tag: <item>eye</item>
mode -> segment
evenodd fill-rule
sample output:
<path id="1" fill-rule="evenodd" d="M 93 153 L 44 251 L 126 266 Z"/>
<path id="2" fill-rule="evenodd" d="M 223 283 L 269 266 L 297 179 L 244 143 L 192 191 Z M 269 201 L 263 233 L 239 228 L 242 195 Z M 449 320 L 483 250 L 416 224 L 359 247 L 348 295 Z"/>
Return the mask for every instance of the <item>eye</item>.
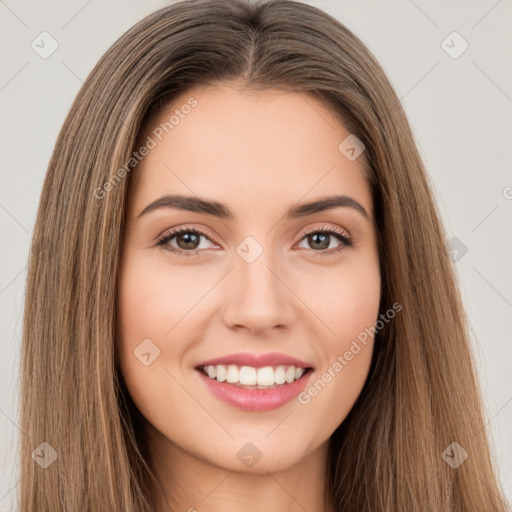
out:
<path id="1" fill-rule="evenodd" d="M 182 255 L 187 256 L 196 255 L 199 248 L 200 249 L 206 249 L 210 247 L 201 247 L 201 237 L 210 240 L 208 236 L 198 230 L 186 227 L 181 227 L 166 233 L 158 239 L 157 246 L 163 247 L 162 249 Z M 179 247 L 173 246 L 170 242 L 175 240 L 178 246 Z"/>
<path id="2" fill-rule="evenodd" d="M 337 253 L 347 247 L 353 246 L 353 240 L 347 233 L 337 228 L 326 226 L 321 226 L 304 233 L 301 241 L 304 240 L 312 247 L 314 251 L 327 255 Z M 329 248 L 333 237 L 337 239 L 340 242 L 338 246 L 328 251 L 324 250 Z"/>
<path id="3" fill-rule="evenodd" d="M 318 255 L 329 255 L 337 253 L 347 247 L 353 246 L 353 241 L 347 233 L 340 229 L 328 226 L 322 226 L 311 230 L 303 234 L 301 239 L 306 241 Z M 157 245 L 163 249 L 181 255 L 188 256 L 197 255 L 200 249 L 207 249 L 212 247 L 201 247 L 201 237 L 211 242 L 210 238 L 202 232 L 189 227 L 181 227 L 165 233 L 158 240 Z M 330 250 L 324 250 L 329 249 L 333 237 L 340 242 L 338 246 Z M 177 246 L 171 243 L 175 242 Z"/>

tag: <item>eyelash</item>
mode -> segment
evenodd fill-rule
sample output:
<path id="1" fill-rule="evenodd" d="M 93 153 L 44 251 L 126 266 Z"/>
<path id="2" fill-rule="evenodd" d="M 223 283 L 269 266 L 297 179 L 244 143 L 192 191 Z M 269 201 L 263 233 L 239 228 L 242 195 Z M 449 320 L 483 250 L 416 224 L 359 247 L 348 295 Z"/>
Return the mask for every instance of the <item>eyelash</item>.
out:
<path id="1" fill-rule="evenodd" d="M 332 235 L 341 242 L 342 242 L 337 249 L 314 251 L 315 256 L 334 255 L 347 247 L 352 247 L 354 244 L 353 239 L 345 234 L 346 233 L 334 227 L 321 226 L 308 231 L 302 234 L 299 242 L 309 235 L 319 233 Z M 168 242 L 177 236 L 183 233 L 190 233 L 210 239 L 207 235 L 202 232 L 192 228 L 182 227 L 163 234 L 158 240 L 156 245 L 167 251 L 184 256 L 190 256 L 198 254 L 198 250 L 185 251 L 168 245 Z"/>

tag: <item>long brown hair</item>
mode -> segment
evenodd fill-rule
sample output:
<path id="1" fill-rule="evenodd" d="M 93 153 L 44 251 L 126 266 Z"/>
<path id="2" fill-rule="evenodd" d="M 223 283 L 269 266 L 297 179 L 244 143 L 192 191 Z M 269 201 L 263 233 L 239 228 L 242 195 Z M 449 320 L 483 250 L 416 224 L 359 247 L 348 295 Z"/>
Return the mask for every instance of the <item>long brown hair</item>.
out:
<path id="1" fill-rule="evenodd" d="M 330 107 L 347 129 L 364 143 L 365 171 L 373 194 L 382 280 L 381 312 L 398 302 L 402 311 L 377 335 L 370 374 L 353 409 L 332 436 L 327 471 L 328 495 L 336 511 L 478 512 L 507 510 L 492 464 L 481 397 L 469 341 L 468 326 L 445 241 L 445 233 L 422 162 L 402 106 L 383 70 L 363 43 L 341 23 L 315 7 L 290 0 L 250 1 L 236 0 L 180 0 L 149 15 L 121 36 L 98 62 L 80 90 L 60 131 L 44 182 L 33 237 L 27 279 L 21 365 L 20 436 L 21 482 L 18 487 L 20 512 L 113 510 L 127 512 L 153 511 L 152 475 L 140 426 L 140 417 L 124 386 L 116 355 L 116 292 L 125 213 L 133 164 L 127 167 L 147 122 L 177 95 L 195 86 L 234 81 L 250 89 L 281 89 L 315 97 Z M 442 454 L 456 441 L 469 457 L 454 469 Z"/>

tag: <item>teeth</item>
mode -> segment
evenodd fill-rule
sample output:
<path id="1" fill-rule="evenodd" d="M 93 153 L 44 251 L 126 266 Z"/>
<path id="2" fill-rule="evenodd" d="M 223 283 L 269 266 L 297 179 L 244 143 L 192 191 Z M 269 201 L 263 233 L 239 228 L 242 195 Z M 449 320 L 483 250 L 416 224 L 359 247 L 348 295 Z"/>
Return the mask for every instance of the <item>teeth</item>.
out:
<path id="1" fill-rule="evenodd" d="M 247 366 L 240 367 L 239 376 L 239 380 L 240 384 L 245 385 L 256 385 L 256 376 L 257 372 L 255 368 Z"/>
<path id="2" fill-rule="evenodd" d="M 227 369 L 227 377 L 226 379 L 228 383 L 235 383 L 239 382 L 239 373 L 238 368 L 234 365 L 229 365 Z"/>
<path id="3" fill-rule="evenodd" d="M 284 383 L 286 379 L 286 371 L 284 367 L 279 365 L 275 371 L 274 382 L 277 384 L 284 384 Z M 289 367 L 292 368 L 293 370 L 293 367 Z"/>
<path id="4" fill-rule="evenodd" d="M 216 368 L 216 379 L 220 382 L 224 382 L 227 378 L 227 371 L 225 366 L 223 365 L 219 365 L 216 367 L 212 367 L 215 368 Z"/>
<path id="5" fill-rule="evenodd" d="M 279 382 L 275 382 L 275 373 L 272 367 L 268 366 L 267 367 L 259 368 L 257 372 L 257 384 L 263 386 L 269 386 L 273 385 Z"/>
<path id="6" fill-rule="evenodd" d="M 305 373 L 305 369 L 298 367 L 281 365 L 276 367 L 269 366 L 258 368 L 248 366 L 226 365 L 212 365 L 203 367 L 202 371 L 211 378 L 221 382 L 225 382 L 241 386 L 253 386 L 257 388 L 263 388 L 286 383 L 291 383 L 298 379 Z"/>

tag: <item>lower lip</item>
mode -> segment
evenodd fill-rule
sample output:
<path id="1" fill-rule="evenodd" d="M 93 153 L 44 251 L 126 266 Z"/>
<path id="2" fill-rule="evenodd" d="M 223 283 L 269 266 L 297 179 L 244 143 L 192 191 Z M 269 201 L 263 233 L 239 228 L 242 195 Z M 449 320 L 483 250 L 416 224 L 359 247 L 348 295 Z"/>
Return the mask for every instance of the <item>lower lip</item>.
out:
<path id="1" fill-rule="evenodd" d="M 201 370 L 197 370 L 203 380 L 209 389 L 215 396 L 229 405 L 243 410 L 255 412 L 260 412 L 272 410 L 280 407 L 287 403 L 297 396 L 305 387 L 312 371 L 311 369 L 299 379 L 291 383 L 286 383 L 273 388 L 262 389 L 238 387 L 225 382 L 220 382 L 205 375 Z"/>

